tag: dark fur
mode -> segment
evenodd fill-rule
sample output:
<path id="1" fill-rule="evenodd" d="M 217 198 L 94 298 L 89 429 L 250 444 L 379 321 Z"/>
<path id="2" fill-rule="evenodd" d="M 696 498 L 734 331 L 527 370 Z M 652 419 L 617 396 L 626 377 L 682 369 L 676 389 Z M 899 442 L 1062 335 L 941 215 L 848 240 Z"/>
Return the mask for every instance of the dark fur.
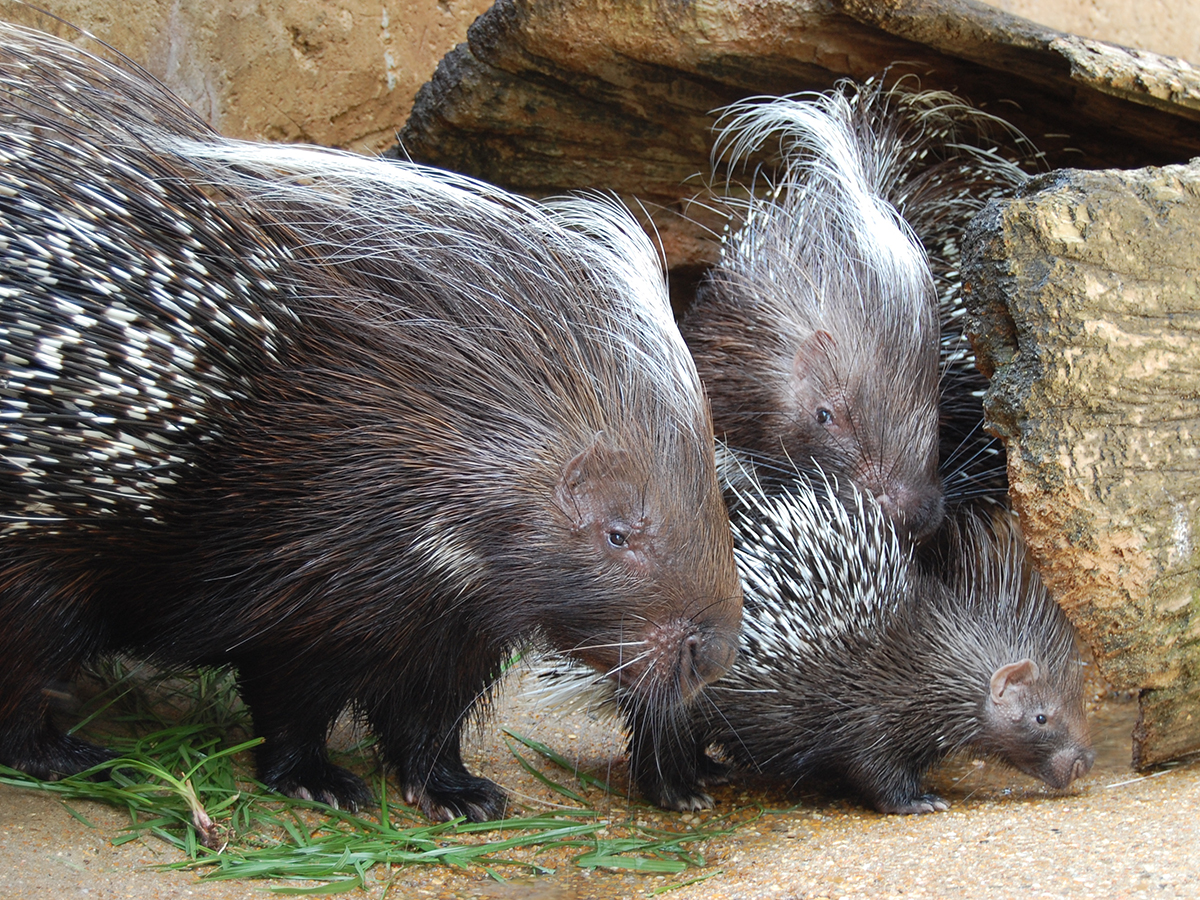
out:
<path id="1" fill-rule="evenodd" d="M 741 768 L 790 781 L 831 777 L 883 813 L 921 813 L 947 808 L 943 799 L 922 789 L 923 775 L 945 757 L 960 750 L 997 758 L 1059 789 L 1086 772 L 1094 761 L 1082 701 L 1081 669 L 1073 630 L 1031 569 L 1015 531 L 1003 528 L 998 538 L 976 525 L 962 530 L 949 584 L 913 571 L 906 550 L 872 502 L 842 506 L 829 489 L 797 480 L 786 491 L 769 498 L 755 485 L 744 481 L 731 514 L 746 599 L 739 661 L 695 709 L 693 720 L 698 749 L 715 744 Z"/>
<path id="2" fill-rule="evenodd" d="M 259 777 L 285 793 L 354 807 L 371 796 L 361 779 L 330 764 L 323 744 L 332 721 L 348 703 L 365 716 L 408 798 L 436 817 L 490 818 L 504 812 L 504 793 L 462 767 L 459 733 L 514 648 L 539 639 L 613 676 L 633 728 L 633 774 L 652 799 L 687 806 L 661 745 L 697 692 L 729 666 L 736 641 L 740 595 L 701 388 L 679 338 L 626 295 L 627 284 L 661 286 L 661 276 L 622 279 L 620 247 L 606 251 L 537 206 L 450 176 L 310 151 L 297 165 L 252 154 L 287 152 L 224 141 L 144 77 L 39 34 L 5 26 L 0 33 L 0 211 L 7 363 L 0 445 L 0 761 L 45 778 L 78 772 L 108 756 L 51 724 L 45 685 L 71 679 L 83 662 L 120 649 L 169 665 L 233 663 L 260 736 Z"/>

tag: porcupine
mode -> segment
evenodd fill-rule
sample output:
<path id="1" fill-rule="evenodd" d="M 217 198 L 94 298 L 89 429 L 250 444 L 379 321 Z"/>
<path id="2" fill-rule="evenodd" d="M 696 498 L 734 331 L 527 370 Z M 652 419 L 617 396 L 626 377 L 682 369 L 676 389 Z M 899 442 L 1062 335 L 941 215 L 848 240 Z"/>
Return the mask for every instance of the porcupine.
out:
<path id="1" fill-rule="evenodd" d="M 463 767 L 459 733 L 514 647 L 539 639 L 606 673 L 615 683 L 632 730 L 632 772 L 651 799 L 686 806 L 661 746 L 698 692 L 728 667 L 736 646 L 741 595 L 713 455 L 711 420 L 696 371 L 671 319 L 659 257 L 632 217 L 610 203 L 579 198 L 553 210 L 450 173 L 317 149 L 224 140 L 129 62 L 113 64 L 39 32 L 0 25 L 0 335 L 4 376 L 0 413 L 0 762 L 46 778 L 83 771 L 111 754 L 58 729 L 49 714 L 45 685 L 71 679 L 83 661 L 121 650 L 170 666 L 232 663 L 262 743 L 256 756 L 261 780 L 283 793 L 353 807 L 371 798 L 363 780 L 329 762 L 324 743 L 333 719 L 349 704 L 365 717 L 408 799 L 434 817 L 492 818 L 506 807 L 503 791 Z"/>
<path id="2" fill-rule="evenodd" d="M 990 529 L 974 518 L 959 521 L 947 580 L 919 572 L 893 528 L 870 498 L 844 505 L 826 484 L 815 486 L 801 476 L 785 490 L 768 496 L 752 479 L 739 481 L 731 517 L 746 600 L 739 660 L 693 715 L 699 749 L 715 743 L 741 767 L 791 781 L 831 775 L 882 813 L 919 813 L 945 809 L 948 803 L 921 788 L 926 771 L 958 750 L 998 759 L 1058 789 L 1089 771 L 1094 759 L 1082 700 L 1082 666 L 1073 629 L 1031 568 L 1015 525 Z"/>
<path id="3" fill-rule="evenodd" d="M 825 778 L 884 813 L 923 813 L 947 809 L 946 800 L 923 789 L 923 777 L 933 766 L 959 750 L 999 759 L 1057 789 L 1088 772 L 1094 759 L 1082 699 L 1082 671 L 1074 631 L 1027 562 L 1020 536 L 1011 528 L 986 529 L 979 519 L 960 518 L 947 581 L 921 572 L 910 561 L 910 550 L 872 499 L 852 490 L 850 503 L 827 481 L 814 484 L 799 474 L 780 490 L 767 491 L 751 476 L 734 480 L 731 516 L 744 592 L 743 633 L 736 664 L 693 708 L 691 752 L 700 778 L 722 779 L 726 769 L 704 753 L 713 744 L 739 769 L 794 783 Z M 602 704 L 612 690 L 570 666 L 551 663 L 543 673 L 556 692 L 579 703 Z"/>
<path id="4" fill-rule="evenodd" d="M 719 121 L 715 158 L 742 161 L 778 134 L 784 159 L 770 189 L 732 207 L 743 223 L 727 238 L 720 261 L 703 281 L 682 327 L 710 393 L 717 432 L 735 449 L 760 463 L 769 482 L 771 469 L 822 471 L 870 493 L 917 540 L 928 537 L 942 521 L 944 502 L 1003 497 L 1006 488 L 1002 450 L 982 429 L 981 390 L 985 386 L 961 331 L 957 239 L 968 219 L 993 196 L 1011 191 L 1026 177 L 1020 168 L 998 153 L 991 140 L 1000 131 L 1031 160 L 1036 156 L 1013 128 L 948 93 L 910 90 L 903 81 L 885 89 L 883 75 L 862 85 L 843 80 L 829 93 L 751 99 L 727 109 Z M 931 271 L 936 286 L 939 326 L 934 319 Z M 939 333 L 941 381 L 937 377 Z"/>

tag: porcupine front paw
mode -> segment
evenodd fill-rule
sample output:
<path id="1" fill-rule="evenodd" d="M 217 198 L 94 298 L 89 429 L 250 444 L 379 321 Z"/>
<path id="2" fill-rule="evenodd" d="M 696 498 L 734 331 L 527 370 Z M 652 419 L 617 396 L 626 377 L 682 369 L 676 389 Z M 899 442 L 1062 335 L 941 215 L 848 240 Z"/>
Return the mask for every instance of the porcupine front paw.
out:
<path id="1" fill-rule="evenodd" d="M 892 801 L 880 800 L 875 805 L 878 811 L 887 814 L 924 814 L 948 810 L 950 803 L 934 793 L 925 793 L 907 799 Z"/>
<path id="2" fill-rule="evenodd" d="M 698 787 L 688 787 L 664 784 L 657 796 L 650 798 L 661 808 L 684 812 L 695 811 L 712 808 L 714 804 L 713 798 Z"/>
<path id="3" fill-rule="evenodd" d="M 461 816 L 473 822 L 490 821 L 503 818 L 508 805 L 507 796 L 499 786 L 487 779 L 471 775 L 465 771 L 453 772 L 446 768 L 436 769 L 425 779 L 420 782 L 406 782 L 403 788 L 405 802 L 417 807 L 429 818 L 436 821 L 447 821 Z"/>
<path id="4" fill-rule="evenodd" d="M 672 782 L 664 780 L 660 786 L 658 798 L 654 801 L 662 808 L 685 812 L 706 809 L 714 807 L 714 799 L 702 789 L 727 784 L 730 776 L 730 767 L 705 753 L 699 753 L 693 774 L 696 781 L 690 784 L 681 777 Z"/>
<path id="5" fill-rule="evenodd" d="M 702 753 L 698 761 L 697 768 L 697 778 L 700 785 L 706 787 L 712 787 L 727 784 L 731 776 L 731 767 L 727 764 L 714 759 L 706 753 Z"/>
<path id="6" fill-rule="evenodd" d="M 265 785 L 278 792 L 299 799 L 315 801 L 326 804 L 336 809 L 343 809 L 353 812 L 373 802 L 373 795 L 363 779 L 343 768 L 322 759 L 309 761 L 302 765 L 297 765 L 277 774 L 263 772 L 260 776 Z"/>

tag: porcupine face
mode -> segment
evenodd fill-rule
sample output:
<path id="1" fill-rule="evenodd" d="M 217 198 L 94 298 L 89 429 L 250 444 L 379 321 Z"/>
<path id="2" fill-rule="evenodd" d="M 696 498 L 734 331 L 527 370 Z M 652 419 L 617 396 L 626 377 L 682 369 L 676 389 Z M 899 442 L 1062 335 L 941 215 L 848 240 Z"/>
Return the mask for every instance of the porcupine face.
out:
<path id="1" fill-rule="evenodd" d="M 762 477 L 770 482 L 772 469 L 830 473 L 872 495 L 892 520 L 918 540 L 933 531 L 942 520 L 943 504 L 938 471 L 938 336 L 932 278 L 923 249 L 875 182 L 876 148 L 856 127 L 853 110 L 838 94 L 802 101 L 787 98 L 732 107 L 718 141 L 738 160 L 778 133 L 785 148 L 782 168 L 768 191 L 741 204 L 740 221 L 683 326 L 712 397 L 717 434 L 765 468 Z"/>
<path id="2" fill-rule="evenodd" d="M 554 498 L 560 512 L 562 581 L 576 585 L 580 596 L 587 597 L 586 621 L 573 615 L 549 616 L 545 629 L 552 643 L 612 678 L 620 693 L 650 706 L 683 704 L 730 668 L 736 652 L 741 592 L 732 563 L 732 541 L 721 495 L 701 449 L 681 446 L 667 456 L 673 465 L 656 464 L 647 472 L 644 454 L 616 448 L 602 438 L 569 462 Z"/>
<path id="3" fill-rule="evenodd" d="M 1040 666 L 1026 657 L 996 670 L 990 682 L 984 717 L 984 741 L 990 750 L 1020 770 L 1054 788 L 1065 788 L 1090 770 L 1094 757 L 1082 704 L 1078 702 L 1080 685 L 1064 685 L 1049 672 L 1046 663 Z"/>

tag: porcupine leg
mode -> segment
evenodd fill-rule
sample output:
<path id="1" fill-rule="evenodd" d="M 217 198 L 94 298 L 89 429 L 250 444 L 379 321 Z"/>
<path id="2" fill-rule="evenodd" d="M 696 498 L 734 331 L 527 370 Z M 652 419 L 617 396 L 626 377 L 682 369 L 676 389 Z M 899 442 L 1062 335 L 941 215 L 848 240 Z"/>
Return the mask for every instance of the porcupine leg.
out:
<path id="1" fill-rule="evenodd" d="M 922 792 L 922 779 L 920 771 L 898 765 L 881 765 L 877 760 L 865 766 L 852 768 L 847 772 L 848 779 L 864 800 L 880 812 L 888 814 L 921 814 L 942 811 L 949 808 L 948 802 L 934 793 Z"/>
<path id="2" fill-rule="evenodd" d="M 507 806 L 507 795 L 493 781 L 470 774 L 461 760 L 461 730 L 478 702 L 485 701 L 500 669 L 503 656 L 499 651 L 488 652 L 486 638 L 468 631 L 447 628 L 443 639 L 425 648 L 419 656 L 408 659 L 385 693 L 362 700 L 385 759 L 399 779 L 406 802 L 418 806 L 431 820 L 446 820 L 464 815 L 470 821 L 487 821 L 501 817 Z"/>
<path id="3" fill-rule="evenodd" d="M 267 786 L 288 796 L 313 800 L 353 811 L 372 802 L 372 793 L 363 780 L 351 772 L 330 762 L 325 743 L 333 722 L 346 702 L 346 697 L 321 691 L 321 683 L 337 683 L 332 679 L 318 679 L 305 674 L 300 666 L 286 669 L 271 666 L 266 659 L 251 663 L 239 662 L 239 689 L 253 716 L 255 732 L 265 740 L 255 751 L 259 778 Z"/>
<path id="4" fill-rule="evenodd" d="M 87 614 L 89 606 L 83 598 L 67 596 L 54 585 L 13 585 L 14 567 L 2 566 L 10 582 L 0 597 L 0 763 L 43 779 L 53 780 L 83 771 L 115 757 L 114 753 L 63 732 L 52 722 L 56 700 L 64 694 L 57 686 L 71 684 L 83 660 L 100 652 L 104 629 Z M 36 619 L 30 618 L 33 611 L 40 613 Z M 20 590 L 20 603 L 13 601 Z"/>
<path id="5" fill-rule="evenodd" d="M 713 800 L 701 787 L 706 784 L 720 784 L 725 768 L 708 756 L 686 710 L 675 716 L 664 716 L 660 711 L 638 709 L 626 712 L 631 732 L 629 753 L 631 770 L 635 781 L 645 797 L 663 808 L 686 811 L 711 808 Z"/>

